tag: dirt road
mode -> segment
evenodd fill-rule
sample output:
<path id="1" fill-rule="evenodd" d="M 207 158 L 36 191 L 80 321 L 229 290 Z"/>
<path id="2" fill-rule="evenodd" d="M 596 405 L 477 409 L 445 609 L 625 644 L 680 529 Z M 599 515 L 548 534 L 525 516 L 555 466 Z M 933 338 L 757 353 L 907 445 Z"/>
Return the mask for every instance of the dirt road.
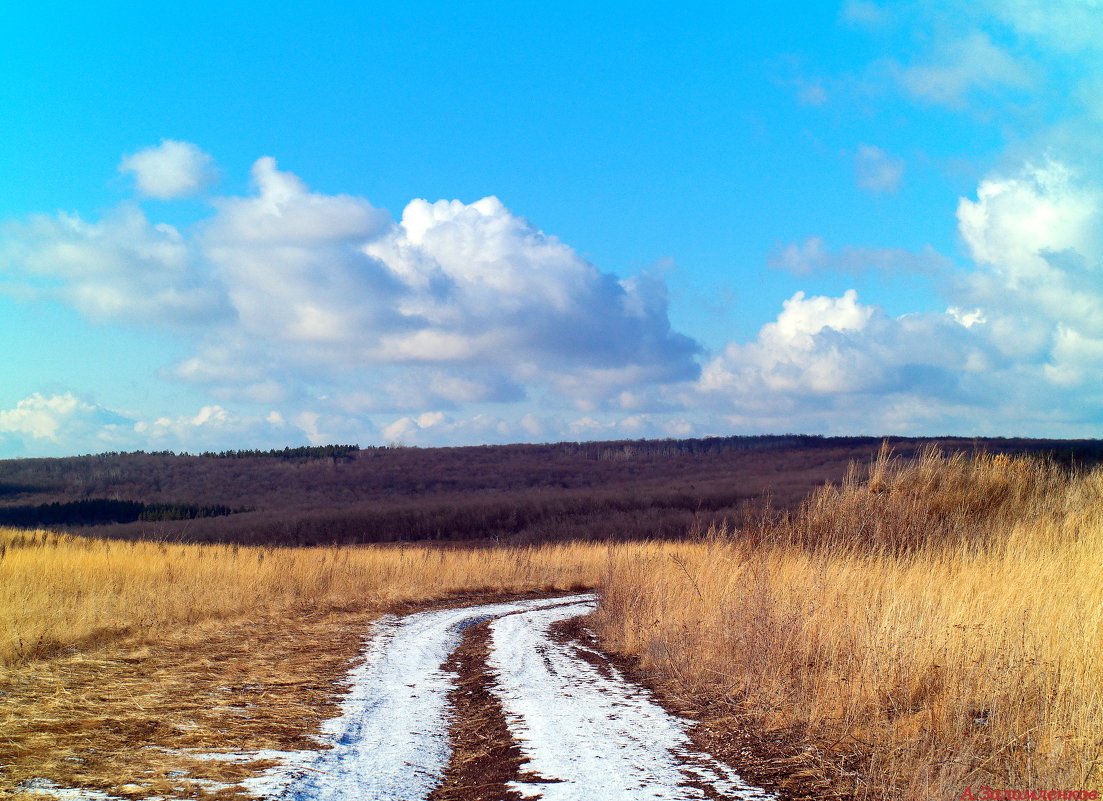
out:
<path id="1" fill-rule="evenodd" d="M 689 723 L 668 713 L 590 646 L 555 633 L 554 624 L 591 612 L 597 599 L 591 594 L 426 611 L 404 616 L 387 616 L 374 623 L 363 657 L 349 675 L 350 687 L 341 704 L 342 713 L 324 724 L 321 750 L 208 755 L 237 762 L 274 761 L 276 766 L 243 783 L 250 793 L 274 801 L 408 801 L 541 798 L 550 801 L 635 801 L 639 799 L 732 799 L 764 801 L 775 796 L 744 783 L 730 767 L 694 749 L 687 734 Z M 34 794 L 64 799 L 114 801 L 101 794 L 40 785 Z M 466 747 L 456 733 L 465 724 L 478 737 L 497 737 L 497 748 Z M 472 672 L 470 653 L 475 653 L 480 692 L 472 690 L 471 675 L 461 680 L 453 653 L 467 653 L 466 670 Z M 472 714 L 464 694 L 482 696 L 483 718 L 461 719 Z M 460 649 L 466 635 L 480 633 L 480 650 Z M 479 760 L 501 763 L 479 766 Z"/>
<path id="2" fill-rule="evenodd" d="M 410 801 L 427 798 L 441 782 L 450 760 L 448 696 L 456 678 L 444 665 L 467 627 L 490 619 L 489 673 L 496 678 L 492 690 L 504 709 L 509 732 L 519 744 L 524 765 L 521 778 L 510 783 L 511 796 L 562 801 L 661 799 L 770 799 L 770 794 L 744 784 L 730 768 L 707 755 L 694 752 L 685 731 L 688 723 L 672 716 L 611 667 L 586 658 L 584 645 L 556 640 L 548 631 L 553 623 L 591 612 L 595 597 L 582 595 L 425 612 L 378 621 L 363 662 L 355 669 L 341 716 L 328 724 L 324 737 L 334 746 L 330 750 L 281 755 L 281 765 L 249 785 L 251 790 L 281 801 L 335 801 L 339 799 Z"/>

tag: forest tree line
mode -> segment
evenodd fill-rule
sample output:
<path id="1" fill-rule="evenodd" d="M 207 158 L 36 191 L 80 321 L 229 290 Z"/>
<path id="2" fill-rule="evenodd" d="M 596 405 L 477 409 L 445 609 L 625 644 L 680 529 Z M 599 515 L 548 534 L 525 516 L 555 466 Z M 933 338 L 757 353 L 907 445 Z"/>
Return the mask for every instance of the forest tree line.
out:
<path id="1" fill-rule="evenodd" d="M 270 450 L 238 450 L 198 455 L 163 453 L 111 453 L 56 459 L 0 459 L 0 525 L 68 527 L 96 526 L 96 536 L 307 545 L 332 542 L 457 541 L 497 539 L 526 542 L 562 539 L 616 539 L 683 536 L 721 521 L 737 525 L 746 514 L 784 514 L 820 484 L 843 481 L 851 464 L 867 465 L 881 448 L 883 437 L 761 436 L 431 448 L 332 446 Z M 941 438 L 887 438 L 891 450 L 904 460 L 932 445 L 951 451 L 1037 454 L 1073 469 L 1103 461 L 1103 441 Z"/>

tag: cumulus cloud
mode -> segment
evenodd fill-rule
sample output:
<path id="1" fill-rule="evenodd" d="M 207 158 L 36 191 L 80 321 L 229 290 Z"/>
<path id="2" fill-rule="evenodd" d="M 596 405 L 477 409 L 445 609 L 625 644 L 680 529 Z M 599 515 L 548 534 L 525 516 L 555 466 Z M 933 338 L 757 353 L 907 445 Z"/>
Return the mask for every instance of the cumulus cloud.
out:
<path id="1" fill-rule="evenodd" d="M 63 435 L 71 433 L 74 428 L 84 428 L 121 425 L 128 422 L 124 417 L 79 399 L 70 393 L 46 397 L 37 392 L 29 397 L 18 402 L 14 409 L 0 411 L 0 432 L 25 436 L 57 442 Z"/>
<path id="2" fill-rule="evenodd" d="M 213 264 L 236 315 L 236 333 L 258 347 L 280 342 L 280 359 L 345 371 L 372 365 L 404 365 L 431 369 L 438 394 L 473 397 L 501 393 L 475 386 L 506 387 L 567 371 L 643 366 L 652 381 L 693 375 L 695 342 L 670 330 L 662 283 L 645 277 L 622 280 L 599 270 L 553 236 L 545 235 L 492 196 L 475 202 L 412 200 L 396 224 L 361 198 L 312 194 L 297 177 L 280 171 L 272 159 L 261 159 L 254 167 L 256 196 L 217 200 L 217 212 L 198 237 L 204 255 Z M 225 371 L 209 352 L 180 367 L 195 379 Z M 474 383 L 463 373 L 442 378 L 441 371 L 457 365 L 498 372 Z"/>
<path id="3" fill-rule="evenodd" d="M 754 342 L 743 345 L 732 343 L 705 367 L 699 384 L 702 391 L 737 398 L 785 395 L 801 399 L 834 395 L 893 393 L 921 388 L 939 395 L 960 394 L 953 371 L 966 368 L 981 370 L 989 363 L 985 353 L 967 340 L 967 328 L 944 314 L 914 314 L 890 319 L 879 307 L 861 304 L 854 289 L 839 297 L 807 296 L 801 291 L 785 302 L 776 320 L 765 325 Z"/>
<path id="4" fill-rule="evenodd" d="M 622 280 L 600 271 L 555 237 L 545 234 L 508 210 L 497 198 L 489 197 L 468 205 L 457 201 L 412 201 L 389 234 L 366 244 L 364 251 L 398 275 L 409 290 L 397 305 L 408 324 L 380 338 L 372 357 L 383 361 L 417 363 L 466 362 L 486 364 L 507 362 L 521 373 L 614 369 L 631 365 L 650 371 L 651 381 L 691 376 L 696 343 L 669 328 L 665 290 L 660 280 L 645 276 Z"/>
<path id="5" fill-rule="evenodd" d="M 954 304 L 944 311 L 890 316 L 875 305 L 862 304 L 853 289 L 838 297 L 808 296 L 800 291 L 784 303 L 777 319 L 763 326 L 752 343 L 731 343 L 705 364 L 700 379 L 683 403 L 692 406 L 710 405 L 738 427 L 787 420 L 803 430 L 930 431 L 933 425 L 966 425 L 969 430 L 1008 434 L 1008 426 L 1055 435 L 1086 435 L 1100 422 L 1103 397 L 1103 254 L 1101 195 L 1065 164 L 1048 159 L 1007 174 L 990 176 L 979 183 L 976 199 L 962 198 L 958 208 L 959 231 L 974 263 L 973 271 L 957 274 L 949 293 Z M 834 257 L 818 239 L 785 250 L 777 260 L 798 273 L 824 268 Z"/>
<path id="6" fill-rule="evenodd" d="M 133 175 L 138 191 L 145 196 L 165 200 L 179 198 L 198 193 L 214 183 L 217 177 L 212 157 L 191 143 L 168 139 L 163 139 L 160 145 L 147 148 L 123 157 L 118 168 L 121 173 Z"/>
<path id="7" fill-rule="evenodd" d="M 580 408 L 597 408 L 629 390 L 696 378 L 698 343 L 670 328 L 666 288 L 660 277 L 646 274 L 624 278 L 600 270 L 566 244 L 513 213 L 495 196 L 473 202 L 412 200 L 397 221 L 360 196 L 318 193 L 266 156 L 252 166 L 252 191 L 242 196 L 211 198 L 212 215 L 188 229 L 152 222 L 135 202 L 122 203 L 95 221 L 64 213 L 7 224 L 0 239 L 0 268 L 8 279 L 7 291 L 64 301 L 95 322 L 136 324 L 185 332 L 195 349 L 162 374 L 201 388 L 223 403 L 301 405 L 321 387 L 335 416 L 299 426 L 313 438 L 349 428 L 340 415 L 399 409 L 456 409 L 469 404 L 513 402 L 543 395 L 565 398 Z M 134 173 L 142 193 L 167 198 L 201 185 L 211 160 L 192 145 L 169 141 L 124 159 L 124 169 Z M 160 438 L 192 429 L 175 419 L 171 425 L 151 426 L 142 433 Z"/>
<path id="8" fill-rule="evenodd" d="M 959 228 L 974 261 L 997 273 L 1014 290 L 1022 284 L 1041 284 L 1056 278 L 1062 271 L 1055 263 L 1055 257 L 1080 258 L 1086 260 L 1085 267 L 1095 266 L 1103 255 L 1103 234 L 1097 224 L 1101 209 L 1101 196 L 1099 191 L 1076 180 L 1073 170 L 1067 165 L 1053 159 L 1046 159 L 1039 164 L 1028 163 L 1011 176 L 990 176 L 979 184 L 976 200 L 961 198 L 957 212 Z"/>
<path id="9" fill-rule="evenodd" d="M 962 199 L 958 207 L 959 231 L 979 269 L 965 279 L 959 290 L 963 298 L 983 311 L 988 326 L 1001 332 L 999 345 L 1017 359 L 1046 359 L 1050 366 L 1049 376 L 1062 376 L 1066 384 L 1075 375 L 1086 381 L 1091 370 L 1103 370 L 1096 346 L 1103 341 L 1103 281 L 1103 194 L 1080 179 L 1068 165 L 1049 159 L 1039 164 L 1028 163 L 1015 174 L 989 177 L 979 184 L 976 200 Z"/>
<path id="10" fill-rule="evenodd" d="M 0 448 L 13 455 L 41 456 L 71 454 L 74 447 L 86 451 L 102 451 L 114 449 L 130 441 L 129 433 L 134 421 L 126 416 L 81 399 L 71 393 L 45 395 L 34 393 L 16 404 L 12 409 L 0 410 Z"/>
<path id="11" fill-rule="evenodd" d="M 858 186 L 872 193 L 897 193 L 904 173 L 905 165 L 903 159 L 889 154 L 879 147 L 860 143 L 855 158 L 856 175 Z"/>

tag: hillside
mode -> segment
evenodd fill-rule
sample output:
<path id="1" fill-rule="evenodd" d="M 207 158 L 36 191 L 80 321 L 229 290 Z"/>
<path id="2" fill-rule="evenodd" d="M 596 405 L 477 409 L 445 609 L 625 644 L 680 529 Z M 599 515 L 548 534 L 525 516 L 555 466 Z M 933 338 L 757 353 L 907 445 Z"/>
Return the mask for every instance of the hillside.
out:
<path id="1" fill-rule="evenodd" d="M 357 542 L 498 540 L 520 542 L 578 539 L 676 538 L 720 520 L 739 521 L 748 508 L 792 508 L 816 486 L 842 480 L 851 461 L 868 464 L 882 444 L 881 438 L 789 435 L 721 438 L 439 448 L 360 448 L 345 446 L 195 455 L 164 453 L 113 453 L 57 459 L 0 460 L 0 523 L 21 526 L 48 526 L 115 538 L 302 545 Z M 1095 463 L 1103 460 L 1103 442 L 1098 440 L 942 439 L 888 438 L 895 452 L 905 457 L 932 443 L 952 450 L 1051 454 L 1060 461 Z"/>

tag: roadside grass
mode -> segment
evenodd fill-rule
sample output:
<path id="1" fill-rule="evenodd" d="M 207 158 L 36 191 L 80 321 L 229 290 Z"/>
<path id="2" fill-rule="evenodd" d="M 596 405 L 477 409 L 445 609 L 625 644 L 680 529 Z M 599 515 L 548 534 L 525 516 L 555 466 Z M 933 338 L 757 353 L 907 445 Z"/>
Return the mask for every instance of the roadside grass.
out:
<path id="1" fill-rule="evenodd" d="M 883 452 L 866 481 L 851 480 L 815 493 L 795 515 L 769 516 L 741 531 L 714 531 L 710 541 L 664 553 L 617 552 L 603 581 L 603 601 L 594 622 L 607 647 L 639 658 L 644 670 L 662 680 L 671 692 L 709 700 L 767 735 L 803 747 L 806 768 L 838 791 L 862 799 L 955 799 L 969 786 L 1013 790 L 1103 790 L 1103 471 L 1073 476 L 1041 461 L 997 456 L 946 456 L 932 451 L 907 464 Z"/>

